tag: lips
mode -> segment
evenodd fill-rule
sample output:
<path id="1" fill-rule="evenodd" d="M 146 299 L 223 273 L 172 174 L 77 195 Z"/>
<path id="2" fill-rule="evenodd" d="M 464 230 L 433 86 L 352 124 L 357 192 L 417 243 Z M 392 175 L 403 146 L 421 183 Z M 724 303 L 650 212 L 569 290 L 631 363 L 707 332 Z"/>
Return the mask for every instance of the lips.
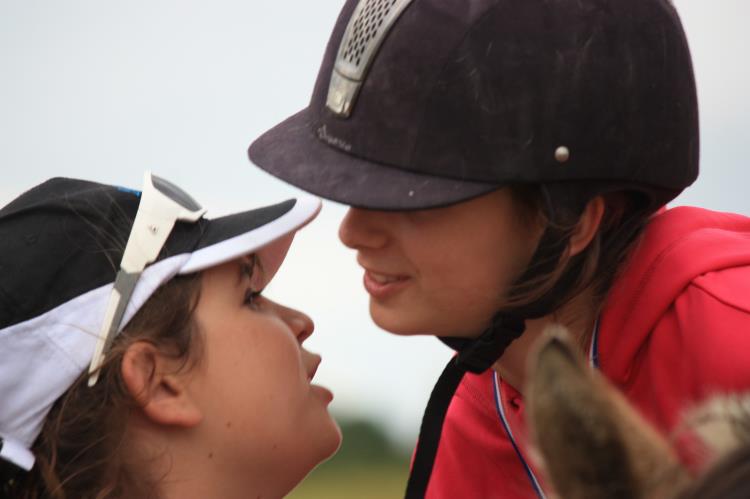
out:
<path id="1" fill-rule="evenodd" d="M 409 280 L 408 276 L 385 274 L 366 270 L 364 275 L 363 282 L 364 287 L 371 297 L 377 300 L 384 300 L 393 296 L 406 287 Z"/>
<path id="2" fill-rule="evenodd" d="M 315 354 L 315 360 L 308 370 L 307 375 L 307 380 L 310 385 L 310 390 L 327 405 L 329 403 L 333 400 L 333 393 L 328 389 L 320 385 L 312 384 L 312 381 L 317 371 L 322 359 L 318 354 Z"/>
<path id="3" fill-rule="evenodd" d="M 410 279 L 409 275 L 400 273 L 396 271 L 385 270 L 375 265 L 372 265 L 360 252 L 357 256 L 357 261 L 361 267 L 365 270 L 363 281 L 364 286 L 367 292 L 374 298 L 380 300 L 385 299 L 395 294 L 406 286 Z"/>
<path id="4" fill-rule="evenodd" d="M 315 393 L 317 397 L 321 399 L 326 405 L 328 404 L 333 400 L 334 396 L 332 392 L 326 388 L 322 386 L 318 385 L 311 385 L 311 389 L 313 393 Z"/>
<path id="5" fill-rule="evenodd" d="M 309 371 L 308 371 L 307 375 L 308 383 L 312 381 L 317 371 L 319 366 L 322 359 L 318 356 L 316 360 Z"/>
<path id="6" fill-rule="evenodd" d="M 379 284 L 383 284 L 382 285 L 400 281 L 407 278 L 404 276 L 399 276 L 384 274 L 368 270 L 367 272 L 372 280 Z"/>

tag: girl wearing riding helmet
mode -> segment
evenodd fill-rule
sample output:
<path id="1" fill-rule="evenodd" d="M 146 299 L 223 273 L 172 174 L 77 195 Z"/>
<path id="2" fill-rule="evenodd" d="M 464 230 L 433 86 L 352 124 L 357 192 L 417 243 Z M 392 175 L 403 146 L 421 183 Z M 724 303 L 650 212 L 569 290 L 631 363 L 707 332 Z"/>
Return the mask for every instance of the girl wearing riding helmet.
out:
<path id="1" fill-rule="evenodd" d="M 434 334 L 459 352 L 442 373 L 426 409 L 406 495 L 410 498 L 544 498 L 546 487 L 530 459 L 524 412 L 524 371 L 531 344 L 553 321 L 567 326 L 595 365 L 660 429 L 669 433 L 684 408 L 713 393 L 750 388 L 750 241 L 750 219 L 694 208 L 661 209 L 697 177 L 699 149 L 696 93 L 688 46 L 676 11 L 668 0 L 452 1 L 436 0 L 347 1 L 330 39 L 309 107 L 258 138 L 248 150 L 253 163 L 288 182 L 351 207 L 340 228 L 341 241 L 358 251 L 373 320 L 394 334 Z"/>
<path id="2" fill-rule="evenodd" d="M 282 497 L 317 464 L 332 454 L 340 443 L 340 431 L 326 410 L 332 394 L 310 382 L 321 359 L 301 346 L 313 330 L 313 322 L 303 313 L 281 306 L 261 294 L 283 261 L 295 232 L 315 217 L 321 204 L 315 199 L 301 199 L 210 220 L 202 217 L 205 211 L 188 194 L 163 179 L 147 174 L 142 192 L 80 180 L 55 178 L 33 188 L 0 210 L 0 464 L 2 497 L 31 498 L 177 497 L 182 498 Z"/>

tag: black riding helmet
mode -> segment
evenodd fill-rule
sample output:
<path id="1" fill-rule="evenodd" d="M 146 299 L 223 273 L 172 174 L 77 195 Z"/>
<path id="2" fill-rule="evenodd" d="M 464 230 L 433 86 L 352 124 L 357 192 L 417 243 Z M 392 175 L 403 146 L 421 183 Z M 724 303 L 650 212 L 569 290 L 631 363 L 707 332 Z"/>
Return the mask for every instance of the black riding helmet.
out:
<path id="1" fill-rule="evenodd" d="M 669 0 L 348 0 L 334 28 L 309 106 L 261 136 L 249 148 L 250 159 L 263 169 L 292 184 L 329 199 L 364 208 L 398 210 L 437 207 L 468 199 L 510 183 L 549 183 L 586 180 L 602 182 L 645 193 L 657 204 L 664 204 L 696 179 L 698 171 L 698 119 L 695 85 L 688 46 L 677 14 Z"/>
<path id="2" fill-rule="evenodd" d="M 411 210 L 444 206 L 469 199 L 510 184 L 541 184 L 547 217 L 553 221 L 561 204 L 579 213 L 592 196 L 613 190 L 638 194 L 640 211 L 651 211 L 671 200 L 697 178 L 699 150 L 697 99 L 689 48 L 677 14 L 670 0 L 347 0 L 330 38 L 309 106 L 262 135 L 249 148 L 249 157 L 256 165 L 285 181 L 326 198 L 357 207 L 386 210 Z M 577 272 L 572 267 L 548 294 L 529 306 L 496 314 L 490 328 L 474 341 L 443 339 L 459 351 L 458 362 L 449 364 L 435 387 L 424 418 L 406 497 L 422 497 L 426 489 L 447 405 L 465 370 L 480 372 L 490 367 L 510 342 L 524 332 L 524 320 L 554 311 Z M 522 280 L 530 279 L 559 260 L 568 242 L 549 225 Z"/>

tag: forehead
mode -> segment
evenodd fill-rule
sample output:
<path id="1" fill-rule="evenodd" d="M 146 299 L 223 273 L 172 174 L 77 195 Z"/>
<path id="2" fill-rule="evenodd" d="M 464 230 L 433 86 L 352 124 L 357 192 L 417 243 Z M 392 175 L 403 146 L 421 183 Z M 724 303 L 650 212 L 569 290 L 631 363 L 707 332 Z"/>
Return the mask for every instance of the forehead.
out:
<path id="1" fill-rule="evenodd" d="M 259 256 L 254 253 L 249 254 L 209 268 L 202 271 L 204 285 L 212 286 L 215 283 L 222 286 L 241 287 L 246 287 L 249 282 L 255 285 L 261 284 L 265 285 L 265 273 L 263 269 L 263 264 Z"/>

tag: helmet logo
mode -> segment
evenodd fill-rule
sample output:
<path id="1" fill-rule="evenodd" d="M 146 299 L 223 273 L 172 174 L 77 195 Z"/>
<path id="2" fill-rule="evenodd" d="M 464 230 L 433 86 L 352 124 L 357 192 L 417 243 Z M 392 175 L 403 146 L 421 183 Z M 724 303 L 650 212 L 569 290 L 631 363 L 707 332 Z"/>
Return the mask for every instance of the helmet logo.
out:
<path id="1" fill-rule="evenodd" d="M 372 61 L 386 35 L 399 16 L 412 0 L 360 0 L 350 19 L 339 47 L 329 86 L 326 105 L 334 113 L 342 117 L 347 117 L 351 114 L 357 95 Z"/>
<path id="2" fill-rule="evenodd" d="M 330 145 L 344 150 L 348 152 L 351 151 L 352 145 L 342 139 L 329 134 L 325 124 L 317 129 L 317 134 L 319 139 L 326 142 Z"/>

